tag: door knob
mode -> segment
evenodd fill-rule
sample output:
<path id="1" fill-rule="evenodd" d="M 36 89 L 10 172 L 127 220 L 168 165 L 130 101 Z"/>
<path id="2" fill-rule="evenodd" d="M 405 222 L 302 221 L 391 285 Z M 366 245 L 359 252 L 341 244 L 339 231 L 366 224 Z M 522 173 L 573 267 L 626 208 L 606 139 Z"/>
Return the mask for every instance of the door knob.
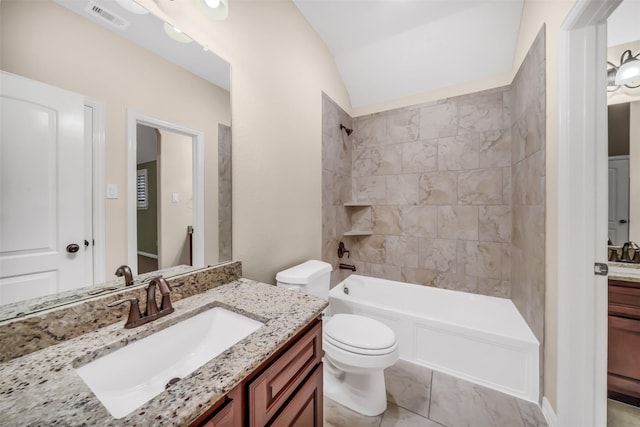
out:
<path id="1" fill-rule="evenodd" d="M 618 221 L 620 222 L 618 223 L 623 224 L 625 224 L 629 221 L 622 219 Z"/>
<path id="2" fill-rule="evenodd" d="M 79 248 L 79 245 L 75 244 L 70 244 L 66 246 L 66 251 L 69 253 L 74 253 L 78 252 Z"/>

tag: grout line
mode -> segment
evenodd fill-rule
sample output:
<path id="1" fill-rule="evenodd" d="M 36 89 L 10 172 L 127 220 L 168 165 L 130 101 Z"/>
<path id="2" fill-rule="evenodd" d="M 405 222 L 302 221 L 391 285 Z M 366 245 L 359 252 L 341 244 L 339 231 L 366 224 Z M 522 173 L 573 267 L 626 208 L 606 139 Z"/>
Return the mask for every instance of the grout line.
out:
<path id="1" fill-rule="evenodd" d="M 430 380 L 429 387 L 429 402 L 427 412 L 427 418 L 429 418 L 431 414 L 431 405 L 433 397 L 433 380 L 434 372 L 435 371 L 431 370 Z"/>

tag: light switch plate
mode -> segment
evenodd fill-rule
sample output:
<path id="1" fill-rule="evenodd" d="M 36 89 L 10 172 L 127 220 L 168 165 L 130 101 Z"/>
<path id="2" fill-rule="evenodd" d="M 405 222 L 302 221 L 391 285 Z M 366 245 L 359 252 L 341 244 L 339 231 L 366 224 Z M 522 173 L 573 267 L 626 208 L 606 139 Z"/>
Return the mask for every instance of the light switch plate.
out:
<path id="1" fill-rule="evenodd" d="M 116 184 L 107 184 L 107 190 L 106 195 L 107 199 L 117 199 L 118 197 L 118 185 Z"/>
<path id="2" fill-rule="evenodd" d="M 179 193 L 172 193 L 172 202 L 174 203 L 178 203 L 179 201 Z"/>

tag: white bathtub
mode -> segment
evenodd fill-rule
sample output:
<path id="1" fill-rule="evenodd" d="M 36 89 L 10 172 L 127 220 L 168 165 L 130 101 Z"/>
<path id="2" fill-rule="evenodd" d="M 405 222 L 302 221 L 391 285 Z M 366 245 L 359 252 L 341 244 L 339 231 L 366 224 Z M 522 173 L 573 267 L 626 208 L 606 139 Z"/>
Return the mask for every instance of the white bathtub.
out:
<path id="1" fill-rule="evenodd" d="M 466 293 L 356 275 L 351 275 L 329 292 L 330 314 L 347 313 L 359 314 L 379 320 L 393 329 L 399 342 L 401 358 L 532 402 L 537 402 L 539 395 L 539 343 L 512 302 L 506 299 Z"/>

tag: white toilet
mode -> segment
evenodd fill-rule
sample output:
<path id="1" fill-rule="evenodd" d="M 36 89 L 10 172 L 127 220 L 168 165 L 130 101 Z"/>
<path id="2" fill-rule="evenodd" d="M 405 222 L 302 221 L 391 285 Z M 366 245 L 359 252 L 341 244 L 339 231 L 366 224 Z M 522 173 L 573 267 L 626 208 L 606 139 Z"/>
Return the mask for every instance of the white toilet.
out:
<path id="1" fill-rule="evenodd" d="M 383 413 L 387 408 L 386 391 L 383 370 L 396 362 L 399 357 L 399 350 L 394 331 L 379 321 L 362 316 L 350 314 L 338 314 L 323 319 L 323 348 L 325 353 L 323 382 L 324 395 L 340 404 L 364 415 L 373 416 Z M 321 261 L 311 260 L 280 272 L 276 276 L 277 286 L 303 292 L 327 300 L 330 286 L 331 265 Z"/>

